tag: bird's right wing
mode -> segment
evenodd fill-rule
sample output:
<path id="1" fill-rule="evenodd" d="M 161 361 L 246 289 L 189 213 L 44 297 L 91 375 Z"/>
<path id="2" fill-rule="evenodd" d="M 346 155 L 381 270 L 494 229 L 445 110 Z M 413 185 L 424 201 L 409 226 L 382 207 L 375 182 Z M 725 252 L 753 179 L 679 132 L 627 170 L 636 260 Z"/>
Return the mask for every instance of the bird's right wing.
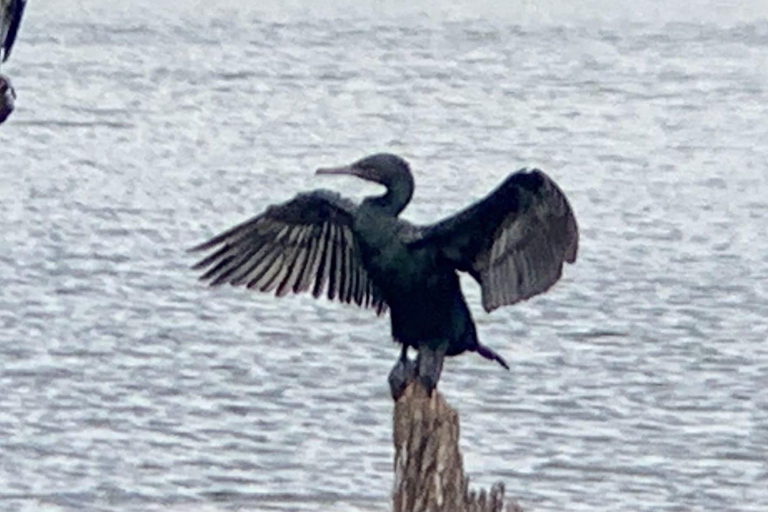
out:
<path id="1" fill-rule="evenodd" d="M 289 201 L 269 207 L 265 212 L 191 249 L 191 251 L 216 250 L 192 267 L 197 270 L 207 269 L 199 279 L 209 281 L 211 287 L 225 283 L 283 295 L 289 292 L 298 293 L 310 290 L 316 298 L 325 293 L 329 299 L 375 308 L 379 314 L 385 310 L 386 304 L 364 268 L 352 229 L 353 216 L 356 206 L 333 192 L 320 190 L 301 194 Z"/>
<path id="2" fill-rule="evenodd" d="M 2 53 L 0 61 L 5 62 L 8 58 L 16 38 L 24 10 L 26 6 L 26 0 L 0 0 L 0 49 Z"/>

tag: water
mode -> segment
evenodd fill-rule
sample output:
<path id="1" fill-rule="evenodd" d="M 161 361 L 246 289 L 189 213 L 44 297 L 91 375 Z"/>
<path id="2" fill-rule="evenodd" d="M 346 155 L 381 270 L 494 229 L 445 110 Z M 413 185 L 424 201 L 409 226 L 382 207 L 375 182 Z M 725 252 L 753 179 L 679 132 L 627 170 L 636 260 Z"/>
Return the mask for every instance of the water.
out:
<path id="1" fill-rule="evenodd" d="M 677 12 L 652 3 L 634 16 L 634 3 L 585 2 L 583 11 L 559 2 L 510 8 L 456 3 L 434 10 L 421 2 L 367 3 L 313 7 L 301 2 L 244 6 L 224 1 L 215 8 L 194 1 L 126 3 L 55 1 L 31 4 L 12 60 L 3 67 L 19 91 L 18 111 L 0 130 L 0 362 L 0 510 L 33 511 L 387 510 L 391 479 L 391 406 L 385 378 L 398 352 L 387 336 L 388 322 L 364 311 L 299 296 L 280 300 L 229 288 L 210 291 L 196 283 L 184 249 L 300 190 L 326 186 L 358 199 L 376 189 L 347 179 L 316 179 L 311 171 L 383 149 L 400 153 L 413 163 L 418 189 L 406 217 L 424 223 L 439 219 L 489 191 L 510 171 L 528 164 L 546 169 L 569 195 L 582 232 L 580 260 L 548 295 L 488 315 L 480 310 L 477 286 L 464 282 L 482 340 L 512 363 L 508 373 L 472 354 L 449 361 L 440 387 L 461 415 L 465 463 L 477 486 L 501 480 L 527 510 L 683 511 L 716 510 L 764 511 L 768 505 L 768 345 L 768 193 L 768 23 L 758 1 L 735 11 L 703 0 Z"/>

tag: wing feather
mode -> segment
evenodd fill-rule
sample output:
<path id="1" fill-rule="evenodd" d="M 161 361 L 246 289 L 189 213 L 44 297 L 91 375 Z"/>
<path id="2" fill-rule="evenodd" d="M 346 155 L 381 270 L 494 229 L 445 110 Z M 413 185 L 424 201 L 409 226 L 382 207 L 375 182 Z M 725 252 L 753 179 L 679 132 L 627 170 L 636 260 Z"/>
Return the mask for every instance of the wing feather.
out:
<path id="1" fill-rule="evenodd" d="M 317 274 L 312 293 L 315 298 L 319 297 L 322 293 L 329 279 L 331 254 L 333 246 L 331 242 L 332 238 L 332 225 L 328 224 L 326 227 L 321 244 L 322 248 L 319 253 L 320 259 Z"/>
<path id="2" fill-rule="evenodd" d="M 436 224 L 422 229 L 420 235 L 412 243 L 413 247 L 431 246 L 441 254 L 445 261 L 460 270 L 469 272 L 481 285 L 484 308 L 488 311 L 529 298 L 547 290 L 561 277 L 564 263 L 574 263 L 578 250 L 578 229 L 574 214 L 566 197 L 553 180 L 540 170 L 527 171 L 523 170 L 512 174 L 495 190 L 485 198 L 454 216 Z"/>
<path id="3" fill-rule="evenodd" d="M 296 265 L 302 254 L 306 255 L 307 251 L 303 244 L 308 230 L 305 228 L 297 228 L 298 234 L 292 241 L 292 247 L 286 251 L 285 269 L 286 268 L 285 274 L 281 281 L 277 284 L 276 293 L 278 297 L 284 296 L 290 287 L 293 279 L 295 279 L 294 270 Z"/>
<path id="4" fill-rule="evenodd" d="M 300 273 L 303 262 L 309 254 L 309 248 L 305 245 L 305 241 L 310 231 L 309 229 L 303 228 L 296 242 L 297 244 L 288 260 L 288 269 L 285 277 L 278 286 L 276 294 L 280 297 L 285 295 L 295 284 Z"/>
<path id="5" fill-rule="evenodd" d="M 353 262 L 353 255 L 352 253 L 353 241 L 349 232 L 344 232 L 344 248 L 345 262 L 344 283 L 343 287 L 344 295 L 343 299 L 345 303 L 352 303 L 354 292 L 354 282 L 355 270 Z"/>
<path id="6" fill-rule="evenodd" d="M 214 286 L 225 282 L 241 268 L 249 268 L 245 266 L 250 259 L 257 253 L 259 248 L 257 247 L 238 255 L 234 254 L 222 259 L 218 264 L 213 267 L 200 278 L 204 280 L 209 279 L 215 276 L 210 283 Z"/>
<path id="7" fill-rule="evenodd" d="M 236 267 L 232 273 L 210 282 L 213 287 L 224 283 L 228 283 L 237 286 L 246 284 L 256 278 L 258 269 L 262 268 L 271 258 L 273 254 L 278 248 L 274 246 L 254 246 L 254 251 L 243 251 L 246 258 L 243 263 Z"/>
<path id="8" fill-rule="evenodd" d="M 355 303 L 359 306 L 363 306 L 363 288 L 362 277 L 359 266 L 354 266 L 353 285 L 353 295 Z"/>
<path id="9" fill-rule="evenodd" d="M 268 280 L 270 276 L 274 273 L 276 268 L 279 267 L 279 260 L 282 256 L 282 252 L 279 247 L 276 247 L 270 254 L 269 256 L 260 262 L 249 277 L 246 287 L 250 289 L 255 288 L 262 291 L 262 287 Z"/>
<path id="10" fill-rule="evenodd" d="M 313 236 L 310 241 L 310 248 L 308 252 L 307 262 L 301 272 L 293 289 L 294 293 L 300 293 L 308 290 L 316 278 L 320 261 L 318 254 L 320 250 L 322 241 L 327 225 L 323 225 L 320 229 L 316 228 L 313 229 Z"/>
<path id="11" fill-rule="evenodd" d="M 228 283 L 282 296 L 290 292 L 297 293 L 311 290 L 315 297 L 325 294 L 328 298 L 374 308 L 380 313 L 387 308 L 380 294 L 371 281 L 362 262 L 352 226 L 355 206 L 334 193 L 321 190 L 300 195 L 282 204 L 269 207 L 266 211 L 214 237 L 190 250 L 211 252 L 191 268 L 204 271 L 200 278 L 213 286 Z"/>
<path id="12" fill-rule="evenodd" d="M 335 225 L 331 225 L 331 244 L 329 250 L 329 255 L 327 267 L 328 269 L 328 286 L 327 295 L 330 300 L 332 300 L 336 297 L 338 266 L 338 253 L 339 249 L 337 237 L 337 230 Z"/>

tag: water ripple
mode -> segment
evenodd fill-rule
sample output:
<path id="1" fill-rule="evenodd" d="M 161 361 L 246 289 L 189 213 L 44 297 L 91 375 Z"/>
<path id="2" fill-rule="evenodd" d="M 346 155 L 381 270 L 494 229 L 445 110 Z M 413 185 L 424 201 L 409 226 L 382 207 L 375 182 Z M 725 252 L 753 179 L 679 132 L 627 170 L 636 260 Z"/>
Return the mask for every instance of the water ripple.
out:
<path id="1" fill-rule="evenodd" d="M 276 299 L 229 288 L 209 290 L 195 282 L 185 249 L 270 204 L 312 187 L 336 188 L 357 199 L 378 189 L 362 183 L 318 181 L 311 170 L 385 148 L 411 158 L 419 187 L 407 217 L 429 223 L 482 196 L 513 169 L 533 165 L 547 170 L 569 194 L 583 229 L 580 261 L 548 295 L 486 316 L 475 283 L 463 281 L 483 340 L 506 356 L 513 369 L 507 373 L 472 355 L 448 361 L 442 390 L 461 413 L 465 464 L 479 486 L 502 480 L 528 510 L 764 510 L 768 504 L 764 455 L 768 437 L 768 258 L 764 249 L 768 142 L 764 56 L 768 41 L 765 21 L 699 24 L 530 24 L 501 17 L 493 23 L 456 11 L 405 16 L 359 7 L 344 12 L 224 2 L 211 12 L 193 14 L 189 2 L 155 5 L 142 0 L 117 9 L 94 4 L 76 16 L 55 0 L 48 12 L 31 12 L 21 42 L 4 71 L 14 75 L 19 109 L 0 132 L 0 207 L 5 243 L 0 259 L 0 508 L 23 511 L 385 510 L 391 485 L 391 408 L 385 377 L 398 351 L 387 335 L 387 319 L 305 297 Z"/>

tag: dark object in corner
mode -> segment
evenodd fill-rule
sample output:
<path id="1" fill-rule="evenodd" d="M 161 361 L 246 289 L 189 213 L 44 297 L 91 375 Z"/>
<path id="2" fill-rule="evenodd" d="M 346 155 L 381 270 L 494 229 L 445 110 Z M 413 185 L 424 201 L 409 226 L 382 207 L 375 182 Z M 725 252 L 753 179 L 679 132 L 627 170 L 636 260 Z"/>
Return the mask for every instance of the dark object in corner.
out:
<path id="1" fill-rule="evenodd" d="M 7 60 L 13 48 L 26 4 L 26 0 L 0 0 L 0 63 Z M 14 110 L 16 95 L 9 78 L 0 74 L 0 125 L 4 122 Z"/>
<path id="2" fill-rule="evenodd" d="M 0 0 L 0 62 L 5 62 L 9 57 L 17 36 L 21 21 L 26 5 L 26 0 Z"/>
<path id="3" fill-rule="evenodd" d="M 10 115 L 14 110 L 16 95 L 15 91 L 12 86 L 10 79 L 0 74 L 0 124 L 2 124 Z"/>

